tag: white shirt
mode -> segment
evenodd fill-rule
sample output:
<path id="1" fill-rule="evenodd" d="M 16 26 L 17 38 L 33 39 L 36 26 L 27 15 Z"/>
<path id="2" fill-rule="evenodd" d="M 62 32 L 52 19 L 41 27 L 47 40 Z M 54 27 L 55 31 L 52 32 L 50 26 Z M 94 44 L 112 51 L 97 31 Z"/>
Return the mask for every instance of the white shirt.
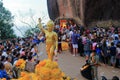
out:
<path id="1" fill-rule="evenodd" d="M 69 34 L 70 39 L 73 33 L 73 31 L 70 31 Z"/>
<path id="2" fill-rule="evenodd" d="M 8 57 L 8 54 L 4 51 L 2 54 L 2 56 Z"/>

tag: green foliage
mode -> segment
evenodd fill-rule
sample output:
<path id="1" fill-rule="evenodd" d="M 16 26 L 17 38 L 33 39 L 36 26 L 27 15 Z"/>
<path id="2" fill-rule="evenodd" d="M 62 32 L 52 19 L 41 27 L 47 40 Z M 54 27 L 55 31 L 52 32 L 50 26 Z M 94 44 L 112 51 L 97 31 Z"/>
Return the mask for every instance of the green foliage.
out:
<path id="1" fill-rule="evenodd" d="M 12 21 L 13 19 L 13 17 L 10 11 L 6 9 L 3 5 L 2 1 L 0 0 L 0 39 L 4 39 L 13 38 L 17 36 L 15 35 L 13 29 L 12 28 L 14 25 Z"/>
<path id="2" fill-rule="evenodd" d="M 28 29 L 25 33 L 25 37 L 32 36 L 35 34 L 33 33 L 39 33 L 41 31 L 37 28 L 32 28 Z"/>

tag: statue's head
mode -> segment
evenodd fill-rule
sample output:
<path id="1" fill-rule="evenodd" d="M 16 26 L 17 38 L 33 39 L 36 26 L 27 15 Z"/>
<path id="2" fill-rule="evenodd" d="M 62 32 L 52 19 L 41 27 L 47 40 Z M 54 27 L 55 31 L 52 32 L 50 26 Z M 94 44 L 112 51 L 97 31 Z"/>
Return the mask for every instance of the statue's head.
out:
<path id="1" fill-rule="evenodd" d="M 54 22 L 51 20 L 50 19 L 47 23 L 47 29 L 48 31 L 52 31 L 54 27 Z"/>

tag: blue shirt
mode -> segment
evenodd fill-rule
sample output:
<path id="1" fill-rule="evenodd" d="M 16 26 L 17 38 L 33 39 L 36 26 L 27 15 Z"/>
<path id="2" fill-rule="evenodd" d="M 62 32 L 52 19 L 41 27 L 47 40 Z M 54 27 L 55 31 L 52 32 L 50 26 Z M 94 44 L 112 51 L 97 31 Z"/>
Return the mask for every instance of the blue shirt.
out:
<path id="1" fill-rule="evenodd" d="M 4 78 L 8 79 L 8 76 L 6 71 L 4 70 L 0 70 L 0 78 Z"/>
<path id="2" fill-rule="evenodd" d="M 96 54 L 100 56 L 101 54 L 101 49 L 100 48 L 96 48 Z"/>
<path id="3" fill-rule="evenodd" d="M 110 48 L 110 54 L 111 56 L 115 56 L 116 54 L 116 47 L 112 46 Z"/>
<path id="4" fill-rule="evenodd" d="M 78 42 L 78 35 L 75 33 L 73 33 L 71 37 L 72 43 L 73 44 L 77 44 Z"/>

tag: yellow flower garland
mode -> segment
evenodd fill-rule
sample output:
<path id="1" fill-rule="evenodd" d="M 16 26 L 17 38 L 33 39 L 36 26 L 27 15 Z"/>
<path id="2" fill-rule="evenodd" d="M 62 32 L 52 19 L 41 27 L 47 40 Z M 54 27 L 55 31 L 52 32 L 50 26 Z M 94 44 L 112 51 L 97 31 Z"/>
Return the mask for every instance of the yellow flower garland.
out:
<path id="1" fill-rule="evenodd" d="M 22 59 L 19 59 L 16 63 L 16 65 L 15 63 L 16 68 L 23 70 L 24 70 L 26 62 L 26 61 Z"/>
<path id="2" fill-rule="evenodd" d="M 38 62 L 40 63 L 36 65 L 35 69 L 35 73 L 33 73 L 21 72 L 20 78 L 16 80 L 71 80 L 70 77 L 66 77 L 65 73 L 61 71 L 59 67 L 58 66 L 57 62 L 49 60 L 49 59 L 45 60 L 44 60 L 40 62 Z M 18 60 L 16 64 L 17 67 L 23 69 L 25 68 L 25 61 L 23 60 Z M 63 79 L 64 76 L 65 79 Z M 13 80 L 15 80 L 14 78 Z"/>
<path id="3" fill-rule="evenodd" d="M 2 78 L 2 79 L 0 77 L 0 80 L 7 80 L 5 79 L 7 78 Z"/>

